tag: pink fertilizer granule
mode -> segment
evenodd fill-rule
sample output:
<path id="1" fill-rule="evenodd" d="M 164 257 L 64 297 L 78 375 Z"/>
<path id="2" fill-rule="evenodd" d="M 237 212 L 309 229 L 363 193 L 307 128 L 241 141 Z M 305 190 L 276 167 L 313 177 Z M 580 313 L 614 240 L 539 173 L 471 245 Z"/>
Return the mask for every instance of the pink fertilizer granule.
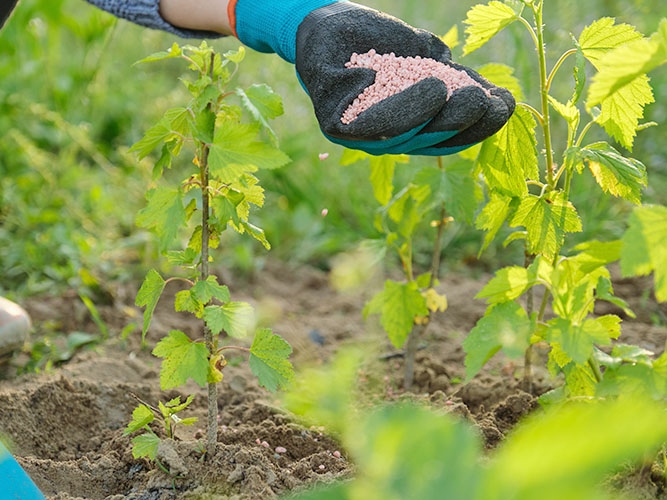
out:
<path id="1" fill-rule="evenodd" d="M 436 77 L 445 83 L 447 87 L 447 100 L 455 90 L 472 85 L 484 89 L 488 96 L 490 92 L 478 82 L 473 79 L 464 71 L 456 69 L 439 61 L 419 56 L 411 57 L 396 56 L 393 52 L 388 54 L 378 54 L 373 48 L 364 54 L 353 53 L 344 67 L 349 68 L 366 68 L 374 70 L 377 74 L 374 83 L 365 89 L 344 112 L 341 118 L 342 124 L 349 124 L 356 120 L 361 113 L 384 99 L 401 92 L 420 81 L 430 77 Z"/>

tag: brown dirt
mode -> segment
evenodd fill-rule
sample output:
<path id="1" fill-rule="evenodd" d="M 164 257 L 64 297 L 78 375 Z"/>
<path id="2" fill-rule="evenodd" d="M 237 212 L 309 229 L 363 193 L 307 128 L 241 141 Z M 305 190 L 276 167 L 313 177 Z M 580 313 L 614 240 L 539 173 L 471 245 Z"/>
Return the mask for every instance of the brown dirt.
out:
<path id="1" fill-rule="evenodd" d="M 132 458 L 130 438 L 122 435 L 138 399 L 155 404 L 179 395 L 197 394 L 188 414 L 205 421 L 206 397 L 195 384 L 165 394 L 158 388 L 159 361 L 140 345 L 137 331 L 124 340 L 118 334 L 129 322 L 140 322 L 140 312 L 132 305 L 136 287 L 121 287 L 110 294 L 109 304 L 99 308 L 111 332 L 110 339 L 91 350 L 83 350 L 57 369 L 0 381 L 0 433 L 10 441 L 15 456 L 49 499 L 172 499 L 223 498 L 242 500 L 271 498 L 321 482 L 353 476 L 354 468 L 337 442 L 319 429 L 303 427 L 278 408 L 276 397 L 256 386 L 245 363 L 228 365 L 219 391 L 220 421 L 217 454 L 204 464 L 197 443 L 203 432 L 197 426 L 179 429 L 176 441 L 165 440 L 159 454 L 171 477 L 147 461 Z M 520 389 L 520 366 L 506 360 L 494 360 L 472 381 L 464 385 L 462 339 L 484 313 L 485 305 L 472 299 L 489 277 L 473 280 L 457 275 L 444 279 L 441 288 L 449 298 L 449 309 L 430 325 L 423 340 L 425 348 L 418 353 L 413 397 L 447 409 L 477 425 L 488 447 L 494 447 L 523 416 L 538 407 L 534 396 Z M 325 362 L 346 343 L 371 340 L 385 344 L 386 353 L 392 351 L 375 324 L 363 321 L 361 310 L 376 282 L 353 294 L 340 294 L 331 289 L 327 273 L 307 268 L 294 269 L 271 262 L 258 276 L 239 278 L 222 273 L 222 280 L 229 285 L 235 299 L 249 300 L 258 309 L 259 319 L 288 340 L 294 349 L 293 362 L 298 367 Z M 617 280 L 617 293 L 630 301 L 639 319 L 625 323 L 624 341 L 637 344 L 659 353 L 664 348 L 667 328 L 653 324 L 666 322 L 667 309 L 652 303 L 644 292 L 651 284 L 643 280 Z M 41 297 L 26 304 L 39 331 L 47 326 L 63 331 L 97 332 L 96 326 L 75 293 L 54 297 Z M 173 312 L 170 301 L 165 298 L 159 304 L 147 344 L 152 345 L 174 327 L 199 337 L 198 325 L 190 316 Z M 402 358 L 393 356 L 372 365 L 372 379 L 381 381 L 382 397 L 392 401 L 406 397 L 401 388 Z M 551 383 L 545 373 L 536 371 L 536 392 L 546 390 Z M 323 346 L 311 341 L 315 333 L 324 338 Z M 285 447 L 286 453 L 275 453 L 275 447 Z M 600 313 L 618 312 L 605 306 Z M 178 290 L 170 285 L 167 292 L 173 294 Z"/>

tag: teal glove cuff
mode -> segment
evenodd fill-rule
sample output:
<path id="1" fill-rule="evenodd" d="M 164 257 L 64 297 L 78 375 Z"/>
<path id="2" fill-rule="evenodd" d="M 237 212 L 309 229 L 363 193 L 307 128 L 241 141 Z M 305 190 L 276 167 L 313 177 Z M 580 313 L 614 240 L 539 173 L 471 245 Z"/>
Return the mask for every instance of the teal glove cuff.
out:
<path id="1" fill-rule="evenodd" d="M 296 35 L 298 27 L 306 16 L 314 10 L 337 2 L 342 0 L 278 0 L 274 1 L 256 0 L 236 0 L 232 18 L 236 20 L 233 28 L 238 39 L 246 45 L 260 52 L 270 53 L 274 52 L 290 63 L 294 63 L 296 58 Z"/>
<path id="2" fill-rule="evenodd" d="M 32 481 L 27 474 L 16 461 L 0 441 L 0 485 L 2 485 L 2 490 L 0 493 L 1 498 L 29 500 L 45 500 L 44 496 Z"/>

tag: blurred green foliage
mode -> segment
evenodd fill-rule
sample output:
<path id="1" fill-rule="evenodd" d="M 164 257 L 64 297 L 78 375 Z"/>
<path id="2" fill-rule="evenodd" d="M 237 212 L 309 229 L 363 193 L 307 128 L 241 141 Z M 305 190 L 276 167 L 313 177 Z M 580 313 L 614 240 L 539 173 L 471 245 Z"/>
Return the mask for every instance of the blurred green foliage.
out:
<path id="1" fill-rule="evenodd" d="M 80 0 L 22 0 L 0 36 L 0 293 L 17 296 L 66 287 L 98 287 L 107 280 L 137 277 L 134 269 L 156 255 L 152 237 L 137 229 L 133 218 L 144 204 L 143 190 L 152 165 L 140 162 L 126 151 L 165 110 L 183 101 L 185 89 L 174 83 L 182 71 L 176 64 L 132 66 L 147 54 L 170 47 L 175 37 L 120 21 Z M 366 167 L 338 165 L 342 150 L 321 136 L 309 102 L 294 75 L 294 67 L 275 56 L 250 52 L 238 86 L 267 82 L 284 98 L 286 113 L 273 124 L 283 149 L 294 161 L 286 167 L 263 175 L 267 209 L 256 218 L 264 228 L 278 258 L 328 267 L 332 256 L 378 234 L 373 224 L 376 208 Z M 656 28 L 662 0 L 591 0 L 586 2 L 562 0 L 546 3 L 549 23 L 548 44 L 554 56 L 570 43 L 570 33 L 578 34 L 587 23 L 602 16 L 614 16 L 648 34 Z M 667 202 L 667 158 L 664 141 L 667 113 L 667 78 L 662 71 L 652 77 L 657 103 L 649 107 L 646 119 L 662 123 L 639 134 L 633 154 L 647 165 L 650 185 L 645 201 Z M 457 24 L 461 36 L 465 14 L 476 1 L 448 2 L 427 1 L 367 0 L 361 3 L 389 12 L 414 25 L 443 34 Z M 461 60 L 475 68 L 490 61 L 514 65 L 529 101 L 538 90 L 533 54 L 518 25 L 504 32 L 497 41 Z M 459 223 L 450 225 L 443 246 L 445 268 L 473 263 L 485 270 L 523 258 L 515 249 L 493 246 L 477 259 L 483 234 Z M 619 237 L 629 208 L 625 203 L 589 196 L 591 186 L 580 183 L 573 200 L 588 223 L 581 239 Z M 225 239 L 227 266 L 249 271 L 260 266 L 267 252 L 259 245 L 230 236 Z M 415 262 L 428 267 L 427 251 L 433 243 L 431 228 L 415 237 Z M 396 185 L 407 182 L 416 168 L 432 165 L 433 159 L 418 157 L 397 168 Z M 238 48 L 239 42 L 229 37 L 212 42 L 218 51 Z M 454 59 L 461 59 L 461 46 L 453 48 Z M 330 153 L 328 159 L 320 159 L 320 153 Z M 556 133 L 566 133 L 563 125 Z"/>

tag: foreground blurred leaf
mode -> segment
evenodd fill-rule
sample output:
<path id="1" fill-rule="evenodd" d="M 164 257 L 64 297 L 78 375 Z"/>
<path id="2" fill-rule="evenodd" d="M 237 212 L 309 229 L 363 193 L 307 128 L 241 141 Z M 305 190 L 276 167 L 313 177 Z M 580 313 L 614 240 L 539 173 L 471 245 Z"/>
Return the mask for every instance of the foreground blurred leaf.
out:
<path id="1" fill-rule="evenodd" d="M 428 310 L 425 299 L 414 282 L 406 283 L 399 283 L 387 279 L 383 291 L 377 294 L 364 308 L 364 315 L 379 314 L 381 323 L 393 345 L 397 348 L 402 347 L 413 327 L 415 317 L 423 317 L 428 315 Z"/>
<path id="2" fill-rule="evenodd" d="M 667 207 L 661 206 L 645 206 L 636 208 L 629 218 L 629 227 L 622 239 L 623 245 L 621 256 L 621 269 L 624 276 L 640 276 L 647 275 L 653 271 L 655 275 L 655 294 L 657 299 L 662 302 L 667 302 Z"/>

